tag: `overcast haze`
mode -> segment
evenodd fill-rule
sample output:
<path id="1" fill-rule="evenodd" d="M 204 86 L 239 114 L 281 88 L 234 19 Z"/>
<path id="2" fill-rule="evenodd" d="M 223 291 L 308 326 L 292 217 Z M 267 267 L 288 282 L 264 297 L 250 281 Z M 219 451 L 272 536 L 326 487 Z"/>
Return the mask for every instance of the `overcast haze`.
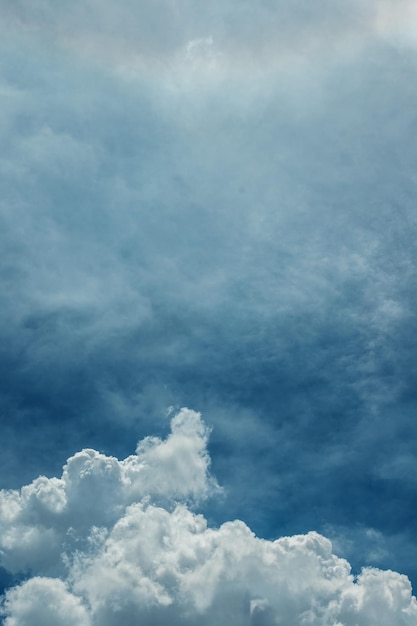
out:
<path id="1" fill-rule="evenodd" d="M 218 624 L 409 625 L 417 620 L 408 580 L 417 587 L 416 509 L 417 373 L 416 361 L 417 9 L 413 1 L 244 0 L 76 1 L 62 5 L 51 0 L 0 0 L 0 268 L 1 546 L 1 587 L 8 588 L 4 610 L 5 626 L 149 624 Z M 154 546 L 153 562 L 144 554 L 150 534 L 168 538 Z M 125 524 L 137 528 L 141 539 L 124 537 Z M 46 616 L 44 598 L 60 608 Z M 169 438 L 171 418 L 179 429 Z"/>

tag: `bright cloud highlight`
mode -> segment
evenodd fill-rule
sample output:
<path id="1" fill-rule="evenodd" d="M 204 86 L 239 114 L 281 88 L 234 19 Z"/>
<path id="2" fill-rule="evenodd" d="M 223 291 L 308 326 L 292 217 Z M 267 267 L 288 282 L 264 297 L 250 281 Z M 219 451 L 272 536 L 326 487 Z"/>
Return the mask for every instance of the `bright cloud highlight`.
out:
<path id="1" fill-rule="evenodd" d="M 135 454 L 121 461 L 90 449 L 79 452 L 67 461 L 61 479 L 40 477 L 18 491 L 2 491 L 0 496 L 1 564 L 10 571 L 26 578 L 24 582 L 6 591 L 3 606 L 4 626 L 111 626 L 183 624 L 212 626 L 219 624 L 262 626 L 284 625 L 347 626 L 410 626 L 417 623 L 417 606 L 408 578 L 395 572 L 366 568 L 355 578 L 347 561 L 334 555 L 329 540 L 315 532 L 269 541 L 257 538 L 244 522 L 237 520 L 224 523 L 218 528 L 209 527 L 204 517 L 195 512 L 196 503 L 219 492 L 219 487 L 209 472 L 210 461 L 207 450 L 208 431 L 199 414 L 183 408 L 171 421 L 171 432 L 165 440 L 149 436 L 139 443 Z"/>

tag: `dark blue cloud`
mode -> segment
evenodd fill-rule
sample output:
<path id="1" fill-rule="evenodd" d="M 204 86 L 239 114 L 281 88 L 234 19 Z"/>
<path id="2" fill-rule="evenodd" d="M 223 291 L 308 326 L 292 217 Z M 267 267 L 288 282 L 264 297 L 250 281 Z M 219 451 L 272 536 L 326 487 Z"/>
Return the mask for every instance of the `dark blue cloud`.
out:
<path id="1" fill-rule="evenodd" d="M 165 408 L 187 405 L 202 411 L 213 430 L 211 446 L 214 472 L 227 490 L 221 502 L 208 504 L 206 514 L 213 519 L 245 518 L 260 535 L 271 536 L 330 527 L 355 564 L 367 549 L 370 561 L 417 576 L 408 552 L 415 532 L 415 410 L 416 404 L 415 273 L 415 52 L 370 39 L 348 50 L 342 46 L 332 61 L 316 49 L 310 60 L 299 61 L 300 50 L 288 50 L 281 66 L 264 54 L 272 45 L 267 36 L 261 51 L 250 38 L 245 50 L 257 49 L 261 61 L 246 74 L 238 64 L 244 38 L 227 39 L 227 16 L 218 23 L 211 15 L 213 29 L 180 29 L 163 54 L 174 53 L 169 70 L 150 61 L 139 71 L 124 48 L 105 57 L 102 44 L 94 39 L 93 55 L 71 45 L 46 21 L 50 41 L 17 28 L 2 44 L 6 62 L 2 74 L 4 148 L 1 158 L 2 197 L 1 220 L 1 392 L 3 453 L 0 463 L 3 487 L 18 486 L 40 473 L 55 473 L 65 459 L 82 445 L 123 456 L 141 435 L 166 432 Z M 186 41 L 214 34 L 193 59 L 198 75 L 182 58 Z M 369 531 L 381 533 L 384 551 L 368 550 Z M 217 44 L 225 64 L 212 71 Z M 119 60 L 125 55 L 132 67 L 130 74 Z M 145 46 L 147 54 L 157 46 L 157 39 Z"/>

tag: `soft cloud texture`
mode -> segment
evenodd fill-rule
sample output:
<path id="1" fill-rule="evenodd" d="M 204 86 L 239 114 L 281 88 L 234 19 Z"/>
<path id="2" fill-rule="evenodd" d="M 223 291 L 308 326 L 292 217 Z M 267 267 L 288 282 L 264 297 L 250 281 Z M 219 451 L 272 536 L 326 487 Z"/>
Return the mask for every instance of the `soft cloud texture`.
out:
<path id="1" fill-rule="evenodd" d="M 22 586 L 9 591 L 5 603 L 5 610 L 4 615 L 8 615 L 3 623 L 9 626 L 90 626 L 91 622 L 86 609 L 82 605 L 81 600 L 69 592 L 66 585 L 60 580 L 34 577 Z"/>
<path id="2" fill-rule="evenodd" d="M 77 54 L 126 68 L 131 64 L 142 69 L 150 63 L 157 68 L 171 66 L 182 49 L 189 51 L 189 42 L 202 42 L 213 38 L 221 48 L 224 62 L 253 67 L 262 62 L 275 63 L 314 54 L 320 57 L 341 49 L 366 46 L 368 39 L 392 40 L 409 44 L 416 41 L 412 26 L 416 16 L 412 0 L 354 0 L 347 5 L 340 0 L 317 0 L 313 5 L 305 0 L 296 0 L 290 3 L 285 0 L 261 0 L 255 5 L 247 0 L 227 0 L 208 3 L 201 0 L 166 0 L 133 2 L 126 0 L 116 3 L 109 0 L 99 4 L 93 0 L 75 1 L 58 9 L 52 0 L 40 0 L 36 2 L 4 0 L 1 9 L 1 16 L 9 28 L 23 29 L 31 36 L 41 36 Z"/>
<path id="3" fill-rule="evenodd" d="M 148 437 L 140 442 L 134 455 L 120 461 L 90 449 L 77 453 L 67 461 L 60 479 L 41 476 L 19 491 L 2 491 L 0 499 L 0 524 L 2 564 L 6 569 L 14 573 L 29 571 L 43 573 L 60 566 L 60 558 L 64 545 L 71 546 L 85 540 L 92 526 L 111 527 L 129 504 L 150 496 L 154 502 L 191 499 L 195 502 L 216 491 L 216 482 L 208 476 L 209 460 L 206 449 L 207 429 L 195 412 L 184 409 L 172 419 L 170 436 L 164 441 L 154 437 Z"/>
<path id="4" fill-rule="evenodd" d="M 216 482 L 208 475 L 207 430 L 197 413 L 183 408 L 171 421 L 172 432 L 165 441 L 149 437 L 138 444 L 137 454 L 120 461 L 86 449 L 68 460 L 61 479 L 41 477 L 18 492 L 1 492 L 1 563 L 8 569 L 30 572 L 28 579 L 6 592 L 3 606 L 4 626 L 107 626 L 143 624 L 202 624 L 210 626 L 221 623 L 235 625 L 310 624 L 314 626 L 368 626 L 376 623 L 388 626 L 411 626 L 417 622 L 417 605 L 407 578 L 394 572 L 367 568 L 355 579 L 351 574 L 348 562 L 334 555 L 330 541 L 315 532 L 269 541 L 257 538 L 243 522 L 236 520 L 214 528 L 209 527 L 204 517 L 191 511 L 184 503 L 187 499 L 200 499 L 216 492 Z"/>
<path id="5" fill-rule="evenodd" d="M 44 0 L 10 2 L 1 2 L 0 132 L 0 222 L 1 272 L 0 344 L 1 486 L 18 488 L 39 474 L 58 475 L 62 460 L 84 446 L 104 454 L 84 453 L 75 463 L 113 469 L 116 485 L 118 463 L 106 459 L 128 455 L 132 440 L 151 432 L 161 437 L 165 427 L 164 413 L 167 405 L 200 407 L 213 430 L 212 464 L 225 490 L 224 499 L 201 505 L 211 523 L 244 518 L 260 537 L 327 530 L 358 570 L 361 563 L 393 568 L 414 577 L 416 521 L 416 275 L 416 55 L 413 39 L 413 2 L 266 1 L 56 2 Z M 32 543 L 30 522 L 22 521 L 21 534 L 8 536 L 9 546 L 31 545 L 32 561 L 44 559 L 43 574 L 56 565 L 44 558 L 44 544 L 58 551 L 61 537 L 54 525 L 40 527 Z M 55 512 L 61 505 L 62 488 L 43 479 L 29 488 L 28 499 L 35 489 Z M 25 550 L 9 559 L 18 568 L 28 562 Z M 369 549 L 369 532 L 375 532 L 383 549 Z M 106 509 L 109 523 L 119 512 L 113 500 Z M 83 499 L 76 479 L 71 498 Z"/>

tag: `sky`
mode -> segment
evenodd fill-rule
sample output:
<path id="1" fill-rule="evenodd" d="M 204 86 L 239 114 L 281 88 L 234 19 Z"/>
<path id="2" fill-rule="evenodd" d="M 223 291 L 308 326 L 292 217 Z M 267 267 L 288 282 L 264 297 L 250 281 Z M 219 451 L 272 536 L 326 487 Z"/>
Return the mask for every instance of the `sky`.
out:
<path id="1" fill-rule="evenodd" d="M 51 0 L 0 0 L 0 427 L 0 586 L 3 591 L 2 618 L 5 626 L 88 626 L 189 624 L 355 626 L 416 624 L 417 550 L 416 411 L 417 407 L 416 318 L 417 8 L 412 0 L 257 0 L 111 0 L 58 3 Z"/>

